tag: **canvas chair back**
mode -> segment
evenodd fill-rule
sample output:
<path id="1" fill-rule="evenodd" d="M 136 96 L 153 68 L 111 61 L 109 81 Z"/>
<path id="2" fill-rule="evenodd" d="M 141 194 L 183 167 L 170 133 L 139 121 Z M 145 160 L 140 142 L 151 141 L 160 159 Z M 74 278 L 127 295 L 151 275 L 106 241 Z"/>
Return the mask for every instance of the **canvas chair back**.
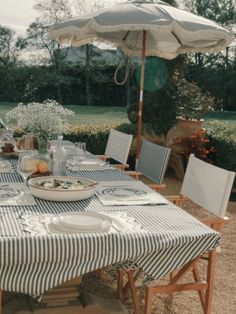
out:
<path id="1" fill-rule="evenodd" d="M 119 131 L 112 129 L 110 132 L 106 148 L 105 153 L 106 156 L 115 160 L 123 164 L 126 164 L 128 157 L 133 136 L 128 134 L 123 133 Z"/>
<path id="2" fill-rule="evenodd" d="M 161 184 L 163 180 L 165 174 L 169 159 L 171 151 L 171 149 L 150 142 L 145 140 L 143 140 L 139 158 L 136 170 L 153 181 L 159 184 Z"/>
<path id="3" fill-rule="evenodd" d="M 188 163 L 183 183 L 181 190 L 181 194 L 188 197 L 194 202 L 208 210 L 215 215 L 222 218 L 226 215 L 225 214 L 233 183 L 235 175 L 235 173 L 215 166 L 205 162 L 197 158 L 191 154 Z"/>

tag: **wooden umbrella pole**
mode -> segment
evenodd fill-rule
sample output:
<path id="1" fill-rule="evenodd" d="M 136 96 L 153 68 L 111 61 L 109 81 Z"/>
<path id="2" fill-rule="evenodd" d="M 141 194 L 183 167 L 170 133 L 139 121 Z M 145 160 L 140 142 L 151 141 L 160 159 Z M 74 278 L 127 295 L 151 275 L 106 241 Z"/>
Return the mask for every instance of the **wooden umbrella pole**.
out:
<path id="1" fill-rule="evenodd" d="M 145 63 L 146 44 L 146 31 L 144 30 L 143 29 L 142 46 L 141 65 L 141 69 L 140 86 L 140 95 L 139 99 L 138 116 L 138 128 L 137 137 L 136 156 L 136 160 L 139 159 L 139 155 L 141 147 L 142 126 L 142 119 L 143 101 L 144 82 Z"/>

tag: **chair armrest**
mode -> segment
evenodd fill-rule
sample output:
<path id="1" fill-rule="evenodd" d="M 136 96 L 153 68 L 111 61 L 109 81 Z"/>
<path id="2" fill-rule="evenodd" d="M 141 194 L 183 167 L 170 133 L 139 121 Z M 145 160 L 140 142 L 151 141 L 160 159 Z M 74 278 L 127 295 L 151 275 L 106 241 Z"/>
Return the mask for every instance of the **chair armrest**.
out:
<path id="1" fill-rule="evenodd" d="M 129 168 L 129 165 L 127 164 L 112 164 L 112 166 L 114 166 L 118 169 L 123 171 L 128 168 Z"/>
<path id="2" fill-rule="evenodd" d="M 105 155 L 99 155 L 99 157 L 98 155 L 99 159 L 106 161 L 106 160 L 110 158 Z"/>
<path id="3" fill-rule="evenodd" d="M 166 185 L 162 184 L 148 184 L 149 187 L 157 192 L 160 192 L 158 191 L 162 190 L 166 188 Z"/>
<path id="4" fill-rule="evenodd" d="M 139 178 L 142 174 L 140 172 L 134 171 L 126 171 L 126 175 L 127 174 L 137 180 L 139 180 Z"/>
<path id="5" fill-rule="evenodd" d="M 171 202 L 176 205 L 178 206 L 182 206 L 184 203 L 185 202 L 189 199 L 188 198 L 182 195 L 166 195 L 165 197 Z"/>
<path id="6" fill-rule="evenodd" d="M 209 226 L 213 229 L 217 231 L 220 231 L 223 225 L 229 223 L 229 218 L 227 217 L 222 218 L 216 217 L 210 217 L 208 218 L 209 217 L 202 219 L 201 222 Z"/>

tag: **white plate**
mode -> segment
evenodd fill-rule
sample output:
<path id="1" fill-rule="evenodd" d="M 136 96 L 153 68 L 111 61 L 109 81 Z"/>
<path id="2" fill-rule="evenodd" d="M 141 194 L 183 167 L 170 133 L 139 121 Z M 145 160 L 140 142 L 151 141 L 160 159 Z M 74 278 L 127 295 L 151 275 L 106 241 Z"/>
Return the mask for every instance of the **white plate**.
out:
<path id="1" fill-rule="evenodd" d="M 64 225 L 65 227 L 74 228 L 87 229 L 89 228 L 94 229 L 102 227 L 104 221 L 108 221 L 108 217 L 97 213 L 75 213 L 73 214 L 69 214 L 59 215 L 58 219 L 59 219 L 61 225 Z"/>
<path id="2" fill-rule="evenodd" d="M 65 214 L 52 217 L 51 222 L 51 226 L 59 231 L 75 233 L 79 233 L 84 232 L 82 233 L 91 232 L 108 232 L 112 224 L 112 219 L 104 215 L 103 215 L 96 213 L 71 213 L 69 214 Z"/>
<path id="3" fill-rule="evenodd" d="M 12 188 L 9 184 L 3 184 L 1 185 L 0 186 L 0 200 L 5 200 L 11 198 L 9 199 L 13 198 L 18 197 L 23 194 L 21 190 L 16 188 Z"/>
<path id="4" fill-rule="evenodd" d="M 124 200 L 144 198 L 147 194 L 148 193 L 138 188 L 129 187 L 117 186 L 112 186 L 110 187 L 105 189 L 100 193 L 104 196 L 109 198 L 120 199 Z"/>

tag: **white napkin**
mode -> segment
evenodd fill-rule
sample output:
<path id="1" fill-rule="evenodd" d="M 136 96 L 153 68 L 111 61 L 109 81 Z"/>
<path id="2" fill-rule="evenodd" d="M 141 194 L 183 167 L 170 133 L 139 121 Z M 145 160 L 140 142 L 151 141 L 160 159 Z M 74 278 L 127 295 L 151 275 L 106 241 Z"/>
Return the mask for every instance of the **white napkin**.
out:
<path id="1" fill-rule="evenodd" d="M 96 188 L 96 194 L 99 199 L 103 205 L 138 205 L 159 204 L 168 204 L 168 202 L 163 196 L 156 192 L 140 181 L 113 181 L 111 182 L 100 182 Z"/>

